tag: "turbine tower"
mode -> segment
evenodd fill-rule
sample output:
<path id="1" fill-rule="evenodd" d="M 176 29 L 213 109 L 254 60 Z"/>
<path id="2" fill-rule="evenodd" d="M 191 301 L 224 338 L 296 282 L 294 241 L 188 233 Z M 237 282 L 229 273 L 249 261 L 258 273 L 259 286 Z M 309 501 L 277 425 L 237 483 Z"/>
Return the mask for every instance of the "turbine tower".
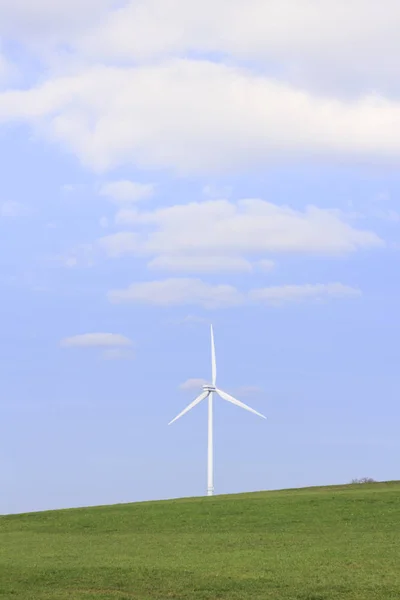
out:
<path id="1" fill-rule="evenodd" d="M 169 426 L 192 409 L 203 400 L 208 399 L 208 449 L 207 472 L 207 495 L 212 496 L 214 492 L 213 461 L 213 397 L 214 393 L 218 395 L 225 400 L 265 419 L 266 417 L 229 394 L 221 390 L 216 387 L 216 374 L 217 376 L 214 338 L 213 329 L 211 324 L 211 355 L 212 377 L 212 383 L 203 385 L 203 392 L 169 423 Z"/>

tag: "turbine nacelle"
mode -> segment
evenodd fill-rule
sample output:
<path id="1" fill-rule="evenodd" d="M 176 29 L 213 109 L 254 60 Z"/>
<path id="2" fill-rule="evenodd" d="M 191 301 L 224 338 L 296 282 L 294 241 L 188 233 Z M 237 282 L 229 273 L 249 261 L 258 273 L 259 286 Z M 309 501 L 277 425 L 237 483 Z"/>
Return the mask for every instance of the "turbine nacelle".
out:
<path id="1" fill-rule="evenodd" d="M 204 384 L 202 387 L 203 391 L 206 392 L 211 393 L 215 393 L 216 391 L 216 387 L 214 385 L 210 384 Z"/>

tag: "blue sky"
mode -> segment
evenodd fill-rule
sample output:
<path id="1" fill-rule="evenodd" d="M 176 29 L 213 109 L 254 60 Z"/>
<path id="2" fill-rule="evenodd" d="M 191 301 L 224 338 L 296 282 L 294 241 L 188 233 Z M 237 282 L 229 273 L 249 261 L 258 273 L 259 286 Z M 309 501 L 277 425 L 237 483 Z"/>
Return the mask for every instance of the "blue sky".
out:
<path id="1" fill-rule="evenodd" d="M 3 483 L 0 513 L 199 495 L 206 490 L 206 403 L 170 427 L 166 424 L 198 393 L 189 380 L 211 378 L 209 324 L 214 324 L 219 385 L 267 416 L 266 422 L 220 400 L 215 407 L 215 491 L 221 493 L 338 483 L 365 476 L 383 480 L 399 478 L 398 461 L 400 293 L 400 177 L 398 172 L 400 107 L 397 27 L 400 17 L 398 4 L 388 0 L 363 9 L 365 19 L 359 24 L 360 3 L 322 1 L 318 7 L 306 2 L 222 0 L 198 3 L 158 0 L 84 3 L 36 1 L 34 12 L 25 0 L 0 7 L 0 151 L 3 165 L 0 186 L 0 284 L 2 295 L 0 461 Z"/>

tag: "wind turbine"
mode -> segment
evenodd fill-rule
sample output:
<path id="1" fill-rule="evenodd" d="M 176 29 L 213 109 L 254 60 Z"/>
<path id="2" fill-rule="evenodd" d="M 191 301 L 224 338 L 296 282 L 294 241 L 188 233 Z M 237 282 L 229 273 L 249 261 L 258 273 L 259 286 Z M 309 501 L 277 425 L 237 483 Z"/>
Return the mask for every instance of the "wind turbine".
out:
<path id="1" fill-rule="evenodd" d="M 176 421 L 202 401 L 208 398 L 208 450 L 207 473 L 207 495 L 212 497 L 214 490 L 213 463 L 213 394 L 215 393 L 225 400 L 231 403 L 257 415 L 265 419 L 266 417 L 229 394 L 221 390 L 216 387 L 216 374 L 217 376 L 214 338 L 213 329 L 211 324 L 211 353 L 212 375 L 212 383 L 203 385 L 203 392 L 169 423 L 169 426 Z"/>

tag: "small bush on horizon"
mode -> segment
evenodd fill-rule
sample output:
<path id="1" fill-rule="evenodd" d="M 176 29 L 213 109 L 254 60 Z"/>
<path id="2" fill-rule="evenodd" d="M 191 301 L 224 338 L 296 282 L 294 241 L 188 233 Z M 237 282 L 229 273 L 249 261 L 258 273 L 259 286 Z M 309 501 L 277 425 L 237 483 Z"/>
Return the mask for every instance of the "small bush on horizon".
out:
<path id="1" fill-rule="evenodd" d="M 354 484 L 361 484 L 372 483 L 376 483 L 376 481 L 372 478 L 366 477 L 362 477 L 364 478 L 357 479 L 357 478 L 352 480 L 351 483 Z"/>

